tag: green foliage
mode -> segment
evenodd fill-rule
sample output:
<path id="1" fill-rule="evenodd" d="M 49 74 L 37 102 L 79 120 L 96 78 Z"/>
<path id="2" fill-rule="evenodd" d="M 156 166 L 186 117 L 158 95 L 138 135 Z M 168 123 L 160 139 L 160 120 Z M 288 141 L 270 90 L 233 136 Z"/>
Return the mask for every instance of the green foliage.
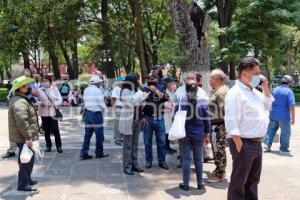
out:
<path id="1" fill-rule="evenodd" d="M 6 102 L 7 100 L 8 93 L 7 88 L 0 88 L 0 102 Z"/>

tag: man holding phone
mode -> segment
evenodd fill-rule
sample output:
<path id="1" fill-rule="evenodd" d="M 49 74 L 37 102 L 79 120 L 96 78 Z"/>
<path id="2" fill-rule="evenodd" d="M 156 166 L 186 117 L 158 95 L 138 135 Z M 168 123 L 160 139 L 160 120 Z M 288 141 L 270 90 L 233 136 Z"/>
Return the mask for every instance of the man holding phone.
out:
<path id="1" fill-rule="evenodd" d="M 267 114 L 271 107 L 274 99 L 270 93 L 267 79 L 265 78 L 262 84 L 261 83 L 262 92 L 259 92 L 256 88 L 260 82 L 260 63 L 257 59 L 250 57 L 242 59 L 237 69 L 239 76 L 239 80 L 237 80 L 235 85 L 227 94 L 225 100 L 225 125 L 227 132 L 227 136 L 232 157 L 233 163 L 230 185 L 228 191 L 228 200 L 245 199 L 258 200 L 258 183 L 259 185 L 262 166 L 262 148 L 261 143 L 267 131 L 268 122 L 268 118 Z"/>

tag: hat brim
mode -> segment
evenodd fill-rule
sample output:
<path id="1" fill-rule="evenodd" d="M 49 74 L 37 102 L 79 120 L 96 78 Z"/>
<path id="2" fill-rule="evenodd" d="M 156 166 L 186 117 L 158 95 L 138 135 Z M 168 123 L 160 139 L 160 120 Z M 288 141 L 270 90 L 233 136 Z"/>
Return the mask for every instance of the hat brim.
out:
<path id="1" fill-rule="evenodd" d="M 27 78 L 23 80 L 22 81 L 17 83 L 14 85 L 13 84 L 12 91 L 14 91 L 30 83 L 36 82 L 35 81 L 35 79 L 31 78 Z"/>

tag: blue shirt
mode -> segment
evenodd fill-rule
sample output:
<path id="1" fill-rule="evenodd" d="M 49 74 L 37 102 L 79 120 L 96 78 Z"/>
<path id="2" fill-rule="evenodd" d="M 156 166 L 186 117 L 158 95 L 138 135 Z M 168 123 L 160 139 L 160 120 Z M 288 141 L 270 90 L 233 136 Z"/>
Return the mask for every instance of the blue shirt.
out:
<path id="1" fill-rule="evenodd" d="M 270 112 L 270 119 L 272 120 L 276 120 L 286 122 L 290 122 L 291 118 L 290 109 L 291 107 L 295 106 L 295 99 L 293 91 L 286 85 L 281 85 L 277 87 L 276 87 L 272 93 L 275 100 L 272 105 L 272 109 Z"/>
<path id="2" fill-rule="evenodd" d="M 187 96 L 184 96 L 181 101 L 180 103 L 181 107 L 182 110 L 186 110 L 187 112 L 187 118 L 185 124 L 186 133 L 186 137 L 189 137 L 195 140 L 202 140 L 205 136 L 205 134 L 210 132 L 211 130 L 211 126 L 208 111 L 208 101 L 204 99 L 198 99 L 197 102 L 195 111 L 193 111 L 191 107 L 194 107 L 189 104 Z M 175 114 L 179 108 L 179 101 L 181 100 L 178 100 L 175 109 Z M 195 112 L 197 112 L 196 116 Z"/>

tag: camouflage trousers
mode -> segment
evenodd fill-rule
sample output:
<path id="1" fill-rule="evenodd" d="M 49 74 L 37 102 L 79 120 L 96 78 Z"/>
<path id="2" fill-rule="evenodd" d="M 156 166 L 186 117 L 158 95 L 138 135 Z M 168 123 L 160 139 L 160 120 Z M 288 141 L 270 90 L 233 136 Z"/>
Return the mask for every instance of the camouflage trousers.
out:
<path id="1" fill-rule="evenodd" d="M 220 178 L 221 178 L 225 177 L 227 161 L 226 156 L 226 134 L 225 125 L 216 125 L 215 127 L 214 125 L 215 139 L 212 138 L 212 134 L 211 137 L 211 141 L 215 141 L 215 144 L 212 145 L 213 154 L 214 156 L 214 160 L 216 167 L 216 168 L 213 173 L 216 176 Z"/>

